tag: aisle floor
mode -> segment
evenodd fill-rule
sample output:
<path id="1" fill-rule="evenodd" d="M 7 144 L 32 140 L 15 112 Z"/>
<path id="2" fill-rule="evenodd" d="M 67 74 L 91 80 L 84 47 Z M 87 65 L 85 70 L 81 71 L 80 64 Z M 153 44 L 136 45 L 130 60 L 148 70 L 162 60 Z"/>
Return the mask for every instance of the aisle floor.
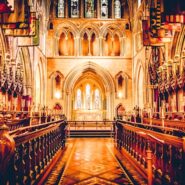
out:
<path id="1" fill-rule="evenodd" d="M 128 185 L 133 184 L 123 169 L 122 169 L 114 155 L 114 151 L 112 149 L 112 139 L 84 138 L 78 139 L 70 139 L 70 143 L 73 145 L 66 164 L 62 179 L 61 180 L 61 184 L 66 185 L 70 185 L 74 184 L 81 185 L 108 185 L 110 184 L 115 185 L 119 184 Z"/>

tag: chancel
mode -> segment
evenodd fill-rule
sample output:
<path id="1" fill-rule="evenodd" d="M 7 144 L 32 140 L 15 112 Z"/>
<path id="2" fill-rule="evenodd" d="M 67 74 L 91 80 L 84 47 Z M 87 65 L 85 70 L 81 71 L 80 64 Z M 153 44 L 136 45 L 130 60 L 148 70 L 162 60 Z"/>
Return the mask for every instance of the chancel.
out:
<path id="1" fill-rule="evenodd" d="M 0 0 L 0 185 L 39 184 L 87 185 L 104 184 L 122 185 L 135 184 L 162 185 L 185 185 L 185 179 L 185 23 L 185 0 L 26 0 Z"/>

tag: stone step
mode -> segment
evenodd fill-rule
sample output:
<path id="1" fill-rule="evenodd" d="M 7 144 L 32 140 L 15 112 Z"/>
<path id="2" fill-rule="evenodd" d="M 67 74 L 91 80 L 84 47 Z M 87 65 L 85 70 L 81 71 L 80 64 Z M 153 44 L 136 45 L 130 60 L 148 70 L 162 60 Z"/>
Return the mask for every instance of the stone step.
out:
<path id="1" fill-rule="evenodd" d="M 102 138 L 107 137 L 105 138 L 111 137 L 113 136 L 113 132 L 110 130 L 71 130 L 70 133 L 70 137 L 75 138 L 82 138 L 80 137 L 84 138 L 82 137 L 88 138 L 92 138 L 90 137 L 96 138 L 94 137 Z"/>

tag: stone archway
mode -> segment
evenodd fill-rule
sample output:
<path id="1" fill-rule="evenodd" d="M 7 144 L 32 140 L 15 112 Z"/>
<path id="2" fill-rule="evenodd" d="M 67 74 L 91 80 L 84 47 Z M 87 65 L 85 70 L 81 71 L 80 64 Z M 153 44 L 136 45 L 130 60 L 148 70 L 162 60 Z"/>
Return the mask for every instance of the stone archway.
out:
<path id="1" fill-rule="evenodd" d="M 64 100 L 65 104 L 64 108 L 64 112 L 70 121 L 71 120 L 73 119 L 73 109 L 74 111 L 73 105 L 74 105 L 73 101 L 74 96 L 74 92 L 75 86 L 76 88 L 82 79 L 83 82 L 84 76 L 84 75 L 91 74 L 89 80 L 93 81 L 98 81 L 98 85 L 102 87 L 100 88 L 104 94 L 102 95 L 107 98 L 104 104 L 104 116 L 101 118 L 104 119 L 112 120 L 114 115 L 114 106 L 115 86 L 113 80 L 111 76 L 108 71 L 107 71 L 98 65 L 92 62 L 85 62 L 85 63 L 71 70 L 71 71 L 67 76 L 64 82 L 63 90 L 64 94 Z"/>

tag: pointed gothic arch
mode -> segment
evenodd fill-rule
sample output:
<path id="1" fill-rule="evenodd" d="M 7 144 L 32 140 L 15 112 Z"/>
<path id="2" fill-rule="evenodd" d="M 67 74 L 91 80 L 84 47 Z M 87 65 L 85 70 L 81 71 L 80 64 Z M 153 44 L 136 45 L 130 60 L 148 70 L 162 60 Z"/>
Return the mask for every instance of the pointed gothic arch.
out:
<path id="1" fill-rule="evenodd" d="M 78 80 L 83 74 L 85 72 L 91 71 L 98 75 L 98 78 L 101 79 L 103 85 L 106 90 L 106 97 L 107 97 L 105 106 L 108 114 L 106 115 L 106 119 L 113 119 L 114 111 L 115 111 L 113 107 L 114 107 L 114 101 L 115 87 L 114 82 L 109 72 L 98 65 L 92 62 L 85 62 L 77 67 L 73 68 L 69 73 L 66 78 L 64 82 L 63 90 L 64 92 L 64 101 L 66 105 L 66 107 L 64 107 L 64 112 L 70 120 L 72 117 L 71 112 L 72 106 L 71 106 L 73 90 L 74 86 Z"/>

